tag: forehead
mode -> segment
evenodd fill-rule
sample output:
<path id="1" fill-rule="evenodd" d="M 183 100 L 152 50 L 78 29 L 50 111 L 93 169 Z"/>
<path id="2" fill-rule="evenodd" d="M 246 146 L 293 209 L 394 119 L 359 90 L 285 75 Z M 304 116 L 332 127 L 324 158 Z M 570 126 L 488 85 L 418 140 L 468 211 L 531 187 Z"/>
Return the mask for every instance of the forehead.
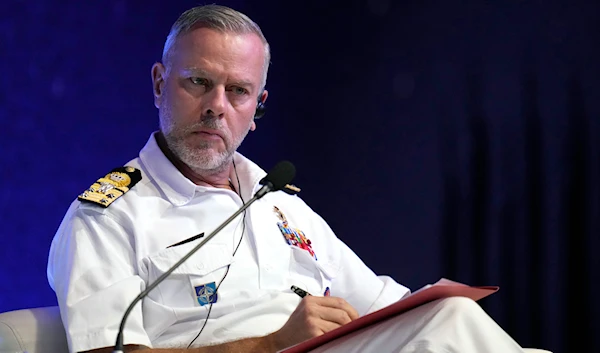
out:
<path id="1" fill-rule="evenodd" d="M 242 75 L 250 79 L 256 77 L 257 82 L 261 80 L 265 61 L 265 46 L 258 35 L 253 33 L 241 34 L 226 32 L 222 32 L 207 28 L 198 28 L 178 37 L 170 55 L 170 64 L 173 69 L 180 70 L 195 68 L 217 73 L 224 72 L 231 74 Z"/>

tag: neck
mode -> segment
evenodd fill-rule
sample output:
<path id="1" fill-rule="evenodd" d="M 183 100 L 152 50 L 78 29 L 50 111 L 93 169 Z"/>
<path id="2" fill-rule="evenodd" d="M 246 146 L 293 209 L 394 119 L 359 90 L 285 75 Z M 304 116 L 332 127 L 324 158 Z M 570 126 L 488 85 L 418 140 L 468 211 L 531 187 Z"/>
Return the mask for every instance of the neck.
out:
<path id="1" fill-rule="evenodd" d="M 159 147 L 164 154 L 179 171 L 187 178 L 197 185 L 205 186 L 209 186 L 217 188 L 223 188 L 235 191 L 229 177 L 231 170 L 231 165 L 224 168 L 220 168 L 217 170 L 199 172 L 195 171 L 182 161 L 170 150 L 162 132 L 159 132 L 156 136 L 156 140 Z"/>

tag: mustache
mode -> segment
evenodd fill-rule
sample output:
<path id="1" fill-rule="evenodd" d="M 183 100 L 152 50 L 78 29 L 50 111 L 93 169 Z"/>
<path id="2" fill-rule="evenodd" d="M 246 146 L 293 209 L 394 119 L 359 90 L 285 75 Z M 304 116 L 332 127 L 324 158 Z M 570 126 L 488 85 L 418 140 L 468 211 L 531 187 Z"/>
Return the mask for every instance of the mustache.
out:
<path id="1" fill-rule="evenodd" d="M 222 131 L 223 130 L 223 126 L 219 119 L 215 117 L 207 116 L 206 117 L 202 116 L 201 120 L 191 125 L 186 126 L 183 130 L 184 133 L 191 132 L 203 128 Z"/>

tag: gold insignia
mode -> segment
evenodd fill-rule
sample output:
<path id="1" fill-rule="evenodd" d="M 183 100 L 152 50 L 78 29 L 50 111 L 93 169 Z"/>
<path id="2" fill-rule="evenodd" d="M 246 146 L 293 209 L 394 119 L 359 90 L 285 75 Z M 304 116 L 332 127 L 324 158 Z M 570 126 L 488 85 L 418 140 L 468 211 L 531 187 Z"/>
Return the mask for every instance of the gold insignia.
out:
<path id="1" fill-rule="evenodd" d="M 78 196 L 78 200 L 98 204 L 106 208 L 116 200 L 127 192 L 142 179 L 140 170 L 129 166 L 114 168 L 110 173 L 99 179 L 86 190 Z"/>
<path id="2" fill-rule="evenodd" d="M 273 209 L 279 219 L 283 222 L 287 224 L 287 220 L 286 218 L 279 208 L 275 206 L 273 206 Z"/>
<path id="3" fill-rule="evenodd" d="M 294 185 L 288 184 L 286 184 L 286 185 L 283 189 L 283 191 L 291 195 L 294 195 L 300 192 L 302 190 Z"/>

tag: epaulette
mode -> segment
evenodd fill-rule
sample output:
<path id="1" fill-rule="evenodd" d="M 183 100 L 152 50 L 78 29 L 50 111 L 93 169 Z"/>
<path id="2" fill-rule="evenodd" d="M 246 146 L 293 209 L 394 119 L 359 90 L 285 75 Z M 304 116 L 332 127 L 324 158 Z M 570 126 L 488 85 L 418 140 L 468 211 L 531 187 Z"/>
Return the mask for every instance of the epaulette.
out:
<path id="1" fill-rule="evenodd" d="M 286 186 L 281 190 L 283 191 L 287 193 L 287 194 L 294 195 L 300 192 L 302 190 L 294 185 L 288 184 L 286 184 Z"/>
<path id="2" fill-rule="evenodd" d="M 106 175 L 99 179 L 86 190 L 78 196 L 78 200 L 84 202 L 91 202 L 102 206 L 106 208 L 116 200 L 127 192 L 142 179 L 141 171 L 135 168 L 128 166 L 116 168 Z"/>

